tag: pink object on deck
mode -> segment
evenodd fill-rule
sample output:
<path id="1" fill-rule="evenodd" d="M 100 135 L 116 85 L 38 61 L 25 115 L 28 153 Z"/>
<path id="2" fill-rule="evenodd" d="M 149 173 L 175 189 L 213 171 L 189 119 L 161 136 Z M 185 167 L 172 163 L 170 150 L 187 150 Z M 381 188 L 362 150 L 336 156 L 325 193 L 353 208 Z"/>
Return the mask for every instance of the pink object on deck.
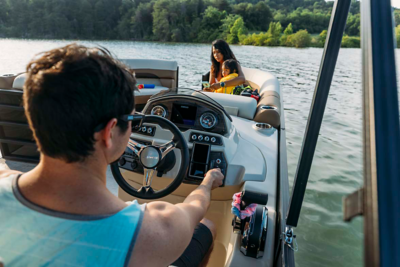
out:
<path id="1" fill-rule="evenodd" d="M 252 216 L 255 212 L 257 205 L 258 204 L 251 204 L 247 206 L 244 210 L 241 210 L 241 206 L 240 208 L 241 202 L 241 197 L 242 193 L 240 191 L 239 193 L 235 193 L 233 196 L 232 206 L 232 210 L 231 210 L 233 214 L 241 218 L 242 219 L 246 219 L 244 218 Z"/>

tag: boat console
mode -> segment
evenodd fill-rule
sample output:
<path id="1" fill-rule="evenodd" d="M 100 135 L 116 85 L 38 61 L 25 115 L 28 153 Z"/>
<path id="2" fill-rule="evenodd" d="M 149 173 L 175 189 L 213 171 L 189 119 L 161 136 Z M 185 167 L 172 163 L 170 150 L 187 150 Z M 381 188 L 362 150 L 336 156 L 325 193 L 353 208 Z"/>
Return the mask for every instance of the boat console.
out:
<path id="1" fill-rule="evenodd" d="M 143 110 L 143 115 L 162 117 L 175 125 L 184 137 L 189 149 L 189 167 L 182 183 L 191 184 L 200 184 L 208 170 L 219 167 L 226 178 L 223 185 L 239 185 L 245 181 L 265 181 L 267 166 L 261 151 L 255 146 L 240 136 L 232 123 L 232 118 L 219 103 L 200 92 L 189 89 L 180 88 L 174 91 L 163 92 L 150 98 Z M 133 127 L 132 139 L 136 142 L 148 146 L 155 146 L 164 144 L 172 139 L 171 133 L 159 125 L 145 122 L 141 125 L 138 121 Z M 156 173 L 158 177 L 169 178 L 175 178 L 180 165 L 181 156 L 178 150 L 164 158 L 157 167 Z M 139 158 L 131 149 L 127 148 L 119 163 L 119 167 L 125 170 L 139 174 L 144 174 L 144 170 Z M 252 166 L 252 168 L 246 170 L 246 166 Z"/>

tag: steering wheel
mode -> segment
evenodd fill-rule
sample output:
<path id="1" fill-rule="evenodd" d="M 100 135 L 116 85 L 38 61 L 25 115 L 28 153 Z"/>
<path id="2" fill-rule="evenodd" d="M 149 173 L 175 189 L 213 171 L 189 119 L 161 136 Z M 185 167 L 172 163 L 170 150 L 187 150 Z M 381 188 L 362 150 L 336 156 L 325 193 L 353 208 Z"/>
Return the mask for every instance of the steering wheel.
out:
<path id="1" fill-rule="evenodd" d="M 163 128 L 168 129 L 173 135 L 173 139 L 165 144 L 158 146 L 141 144 L 132 139 L 130 139 L 127 147 L 139 158 L 139 162 L 142 164 L 144 172 L 143 186 L 137 190 L 127 182 L 122 175 L 117 161 L 111 164 L 111 170 L 115 180 L 122 189 L 129 194 L 135 197 L 145 199 L 155 199 L 163 197 L 171 193 L 177 189 L 185 177 L 187 173 L 189 165 L 189 150 L 185 139 L 180 130 L 171 122 L 163 117 L 150 115 L 148 116 L 144 115 L 142 123 L 145 122 L 159 125 Z M 153 175 L 160 163 L 174 148 L 179 148 L 181 152 L 181 164 L 177 175 L 172 182 L 165 189 L 154 191 L 151 186 Z"/>

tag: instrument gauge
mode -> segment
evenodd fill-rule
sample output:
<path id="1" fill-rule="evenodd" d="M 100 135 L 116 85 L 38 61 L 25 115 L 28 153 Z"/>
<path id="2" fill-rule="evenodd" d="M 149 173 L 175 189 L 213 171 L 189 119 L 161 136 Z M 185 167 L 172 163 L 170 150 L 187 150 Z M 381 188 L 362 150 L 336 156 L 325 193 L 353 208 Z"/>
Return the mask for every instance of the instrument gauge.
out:
<path id="1" fill-rule="evenodd" d="M 167 113 L 166 109 L 162 106 L 158 105 L 158 106 L 153 107 L 151 111 L 151 115 L 153 115 L 160 116 L 165 118 L 167 114 Z"/>
<path id="2" fill-rule="evenodd" d="M 200 122 L 201 126 L 205 129 L 211 129 L 216 125 L 218 121 L 216 117 L 213 113 L 209 112 L 206 112 L 202 114 L 200 118 Z"/>

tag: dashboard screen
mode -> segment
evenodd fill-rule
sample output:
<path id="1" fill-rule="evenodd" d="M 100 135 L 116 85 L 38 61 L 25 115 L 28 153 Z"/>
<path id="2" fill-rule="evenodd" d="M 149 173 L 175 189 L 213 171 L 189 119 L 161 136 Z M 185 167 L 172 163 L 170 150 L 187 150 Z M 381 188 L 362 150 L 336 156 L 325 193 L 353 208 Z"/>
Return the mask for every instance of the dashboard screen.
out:
<path id="1" fill-rule="evenodd" d="M 171 121 L 175 123 L 191 126 L 195 126 L 197 108 L 196 106 L 186 105 L 177 104 L 173 104 L 172 110 Z"/>

